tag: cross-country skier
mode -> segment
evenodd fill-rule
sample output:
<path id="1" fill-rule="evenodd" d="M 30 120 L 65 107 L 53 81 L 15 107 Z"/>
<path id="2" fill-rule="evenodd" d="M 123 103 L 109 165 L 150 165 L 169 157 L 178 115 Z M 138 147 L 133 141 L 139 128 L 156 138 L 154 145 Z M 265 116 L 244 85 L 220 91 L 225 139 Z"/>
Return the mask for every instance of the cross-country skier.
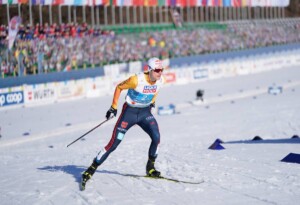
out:
<path id="1" fill-rule="evenodd" d="M 161 60 L 157 58 L 151 58 L 148 62 L 148 70 L 143 73 L 136 74 L 130 77 L 126 80 L 117 85 L 114 94 L 112 105 L 105 115 L 108 120 L 112 115 L 117 116 L 117 110 L 119 97 L 122 90 L 128 89 L 122 111 L 115 126 L 109 143 L 103 148 L 100 151 L 89 168 L 82 174 L 82 189 L 85 189 L 85 183 L 90 179 L 97 169 L 117 147 L 122 140 L 126 132 L 134 125 L 138 125 L 151 137 L 151 142 L 148 154 L 148 159 L 146 167 L 146 174 L 151 177 L 160 177 L 160 172 L 156 170 L 155 166 L 154 166 L 157 155 L 157 151 L 160 140 L 160 135 L 158 125 L 156 120 L 150 111 L 155 105 L 155 100 L 160 89 L 164 82 L 164 80 L 162 76 L 163 68 Z"/>

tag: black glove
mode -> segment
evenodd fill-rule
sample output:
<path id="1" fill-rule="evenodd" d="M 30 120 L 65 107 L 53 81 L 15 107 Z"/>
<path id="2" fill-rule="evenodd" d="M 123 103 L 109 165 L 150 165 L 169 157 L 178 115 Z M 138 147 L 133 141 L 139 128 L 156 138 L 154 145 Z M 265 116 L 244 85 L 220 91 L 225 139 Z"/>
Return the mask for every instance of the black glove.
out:
<path id="1" fill-rule="evenodd" d="M 116 118 L 117 113 L 117 109 L 114 109 L 113 107 L 109 107 L 111 108 L 107 111 L 106 116 L 106 118 L 109 119 L 112 113 Z"/>
<path id="2" fill-rule="evenodd" d="M 151 110 L 153 108 L 155 108 L 155 102 L 153 103 L 151 103 L 150 106 Z"/>

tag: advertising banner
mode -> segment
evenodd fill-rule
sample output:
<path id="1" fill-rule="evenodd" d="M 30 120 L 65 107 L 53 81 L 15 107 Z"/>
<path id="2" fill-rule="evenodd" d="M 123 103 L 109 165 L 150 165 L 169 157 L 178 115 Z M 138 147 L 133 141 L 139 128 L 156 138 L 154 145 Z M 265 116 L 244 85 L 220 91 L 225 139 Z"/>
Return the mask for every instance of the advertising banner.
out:
<path id="1" fill-rule="evenodd" d="M 170 84 L 172 83 L 176 83 L 176 73 L 172 71 L 168 70 L 169 71 L 165 71 L 163 74 L 163 75 L 165 79 L 166 83 Z"/>
<path id="2" fill-rule="evenodd" d="M 86 79 L 86 97 L 90 98 L 93 97 L 97 97 L 109 94 L 110 87 L 110 83 L 109 78 L 105 77 L 99 77 L 95 78 L 92 78 Z"/>
<path id="3" fill-rule="evenodd" d="M 24 95 L 23 91 L 16 91 L 12 92 L 0 93 L 0 107 L 8 106 L 13 105 L 23 104 L 24 102 Z"/>
<path id="4" fill-rule="evenodd" d="M 209 75 L 208 70 L 207 68 L 196 68 L 198 69 L 194 69 L 193 72 L 193 78 L 196 80 L 208 78 Z"/>
<path id="5" fill-rule="evenodd" d="M 46 84 L 26 85 L 24 87 L 25 103 L 26 107 L 28 105 L 44 104 L 51 103 L 55 102 L 56 98 L 56 93 L 55 84 L 53 83 L 48 83 Z"/>
<path id="6" fill-rule="evenodd" d="M 69 80 L 71 81 L 58 82 L 56 86 L 57 90 L 57 99 L 60 100 L 65 100 L 75 98 L 80 98 L 85 96 L 86 95 L 86 91 L 85 80 Z"/>

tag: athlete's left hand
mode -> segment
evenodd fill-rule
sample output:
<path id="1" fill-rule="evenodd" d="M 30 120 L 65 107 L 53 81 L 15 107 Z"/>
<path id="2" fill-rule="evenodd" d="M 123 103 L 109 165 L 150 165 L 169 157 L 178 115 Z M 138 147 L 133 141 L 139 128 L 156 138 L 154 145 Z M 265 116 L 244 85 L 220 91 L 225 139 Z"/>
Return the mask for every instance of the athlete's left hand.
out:
<path id="1" fill-rule="evenodd" d="M 153 108 L 155 108 L 155 102 L 153 103 L 151 103 L 150 106 L 151 110 Z"/>
<path id="2" fill-rule="evenodd" d="M 107 111 L 106 116 L 106 118 L 109 119 L 112 113 L 116 118 L 117 113 L 117 109 L 115 109 L 112 107 Z"/>

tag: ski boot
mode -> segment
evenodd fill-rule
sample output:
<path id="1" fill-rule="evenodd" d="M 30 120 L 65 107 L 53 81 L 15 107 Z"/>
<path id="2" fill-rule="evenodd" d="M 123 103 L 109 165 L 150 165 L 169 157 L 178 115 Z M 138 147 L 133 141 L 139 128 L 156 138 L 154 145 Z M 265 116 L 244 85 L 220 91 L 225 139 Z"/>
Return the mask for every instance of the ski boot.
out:
<path id="1" fill-rule="evenodd" d="M 81 182 L 81 189 L 82 191 L 85 190 L 85 186 L 87 181 L 92 177 L 99 165 L 97 163 L 95 159 L 94 159 L 93 163 L 90 166 L 82 175 Z"/>
<path id="2" fill-rule="evenodd" d="M 154 165 L 155 163 L 155 158 L 149 158 L 146 166 L 146 173 L 148 177 L 159 178 L 161 175 L 161 173 L 155 169 Z"/>

